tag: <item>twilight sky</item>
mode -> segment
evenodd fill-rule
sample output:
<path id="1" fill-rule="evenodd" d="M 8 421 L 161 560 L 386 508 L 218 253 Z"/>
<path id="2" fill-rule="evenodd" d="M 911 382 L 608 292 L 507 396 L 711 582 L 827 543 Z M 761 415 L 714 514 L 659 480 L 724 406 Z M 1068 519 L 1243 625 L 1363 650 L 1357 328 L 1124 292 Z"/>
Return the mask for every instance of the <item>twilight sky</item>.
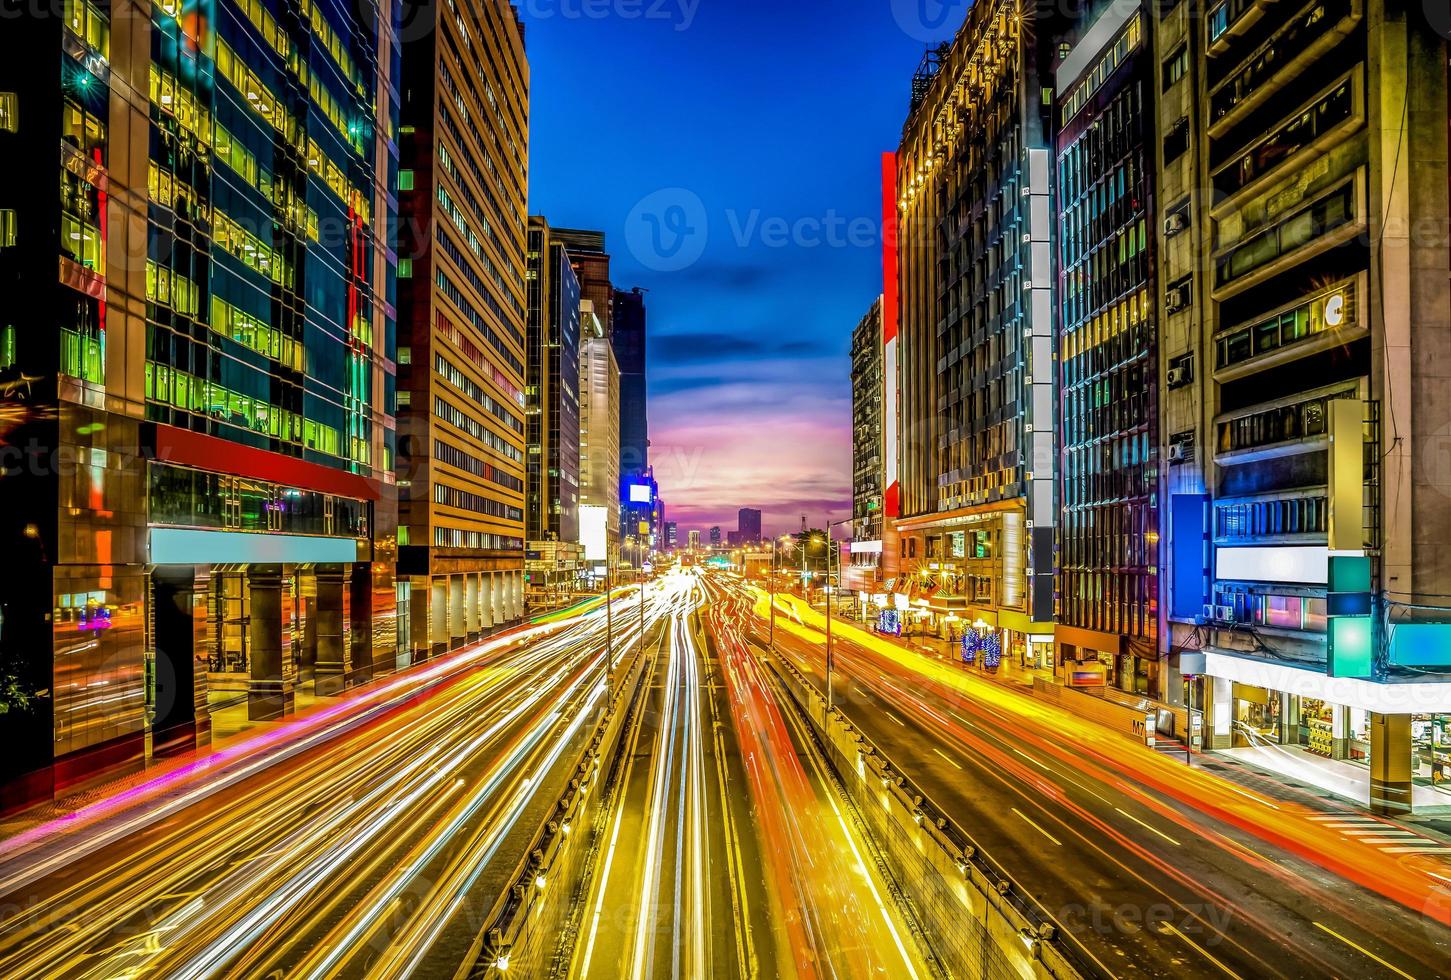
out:
<path id="1" fill-rule="evenodd" d="M 804 511 L 813 525 L 849 516 L 851 493 L 849 335 L 880 290 L 880 152 L 895 147 L 906 112 L 911 78 L 928 37 L 950 37 L 967 4 L 942 0 L 521 0 L 531 72 L 531 211 L 560 226 L 604 229 L 616 286 L 648 288 L 651 457 L 670 519 L 681 531 L 717 524 L 730 531 L 741 506 L 761 507 L 768 531 L 795 529 Z"/>

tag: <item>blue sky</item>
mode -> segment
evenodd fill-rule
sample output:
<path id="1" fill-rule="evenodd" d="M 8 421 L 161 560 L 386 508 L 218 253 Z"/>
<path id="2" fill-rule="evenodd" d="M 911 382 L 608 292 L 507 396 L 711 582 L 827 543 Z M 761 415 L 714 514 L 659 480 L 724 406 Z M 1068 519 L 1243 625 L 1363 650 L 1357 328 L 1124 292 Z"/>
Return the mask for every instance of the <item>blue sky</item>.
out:
<path id="1" fill-rule="evenodd" d="M 558 225 L 604 229 L 618 286 L 649 289 L 652 457 L 670 518 L 686 529 L 717 523 L 732 529 L 739 506 L 762 506 L 768 527 L 793 528 L 805 511 L 814 524 L 848 515 L 850 498 L 849 335 L 880 289 L 880 152 L 895 148 L 926 35 L 949 36 L 962 14 L 927 0 L 522 0 L 531 70 L 531 209 Z M 922 23 L 918 4 L 949 27 Z"/>

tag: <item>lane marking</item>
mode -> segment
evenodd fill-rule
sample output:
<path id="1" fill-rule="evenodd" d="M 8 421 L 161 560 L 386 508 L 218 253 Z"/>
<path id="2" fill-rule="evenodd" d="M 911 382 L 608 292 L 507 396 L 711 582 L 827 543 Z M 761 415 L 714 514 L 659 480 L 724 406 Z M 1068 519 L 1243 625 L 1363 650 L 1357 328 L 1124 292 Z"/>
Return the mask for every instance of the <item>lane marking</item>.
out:
<path id="1" fill-rule="evenodd" d="M 1441 846 L 1396 846 L 1380 848 L 1387 854 L 1410 854 L 1414 853 L 1431 854 L 1451 854 L 1451 847 Z"/>
<path id="2" fill-rule="evenodd" d="M 1052 768 L 1024 752 L 1014 746 L 1013 750 L 1014 752 L 1035 765 L 1051 773 L 1053 772 Z"/>
<path id="3" fill-rule="evenodd" d="M 963 767 L 953 759 L 934 746 L 933 751 L 956 768 L 962 771 Z"/>
<path id="4" fill-rule="evenodd" d="M 1244 980 L 1236 972 L 1212 954 L 1206 949 L 1191 939 L 1170 922 L 1164 921 L 1161 926 L 1164 930 L 1176 936 L 1229 976 L 1239 980 Z"/>
<path id="5" fill-rule="evenodd" d="M 1119 807 L 1114 807 L 1118 812 L 1146 829 L 1177 846 L 1182 846 L 1180 842 L 1155 828 L 1144 821 L 1131 814 Z"/>
<path id="6" fill-rule="evenodd" d="M 1413 976 L 1400 969 L 1322 923 L 1315 921 L 1313 925 L 1330 935 L 1407 980 L 1416 980 Z"/>
<path id="7" fill-rule="evenodd" d="M 907 727 L 903 721 L 890 711 L 884 711 L 884 714 L 900 726 Z"/>
<path id="8" fill-rule="evenodd" d="M 1044 836 L 1058 846 L 1062 846 L 1061 842 L 1031 818 L 1015 807 L 1011 807 L 1013 812 Z"/>

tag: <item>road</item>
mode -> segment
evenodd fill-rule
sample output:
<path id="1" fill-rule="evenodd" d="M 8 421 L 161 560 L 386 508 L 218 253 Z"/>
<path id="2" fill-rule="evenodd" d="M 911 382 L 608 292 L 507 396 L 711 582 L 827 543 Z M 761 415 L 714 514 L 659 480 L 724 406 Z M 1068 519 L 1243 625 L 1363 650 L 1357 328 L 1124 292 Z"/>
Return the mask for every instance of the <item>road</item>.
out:
<path id="1" fill-rule="evenodd" d="M 758 664 L 691 573 L 667 578 L 672 611 L 667 640 L 648 677 L 648 695 L 640 725 L 633 730 L 605 843 L 592 876 L 569 973 L 578 978 L 735 977 L 931 977 L 871 852 L 806 742 L 783 714 Z"/>
<path id="2" fill-rule="evenodd" d="M 1021 691 L 970 674 L 960 665 L 932 659 L 850 627 L 834 629 L 836 701 L 849 718 L 1030 895 L 1095 955 L 1105 973 L 1115 976 L 1300 977 L 1432 977 L 1451 973 L 1451 932 L 1443 923 L 1451 909 L 1451 868 L 1435 854 L 1388 854 L 1361 831 L 1379 824 L 1363 812 L 1261 796 L 1171 759 Z M 775 630 L 778 649 L 824 691 L 824 650 L 819 615 L 796 602 L 783 602 Z M 765 599 L 756 599 L 748 627 L 764 638 Z"/>
<path id="3" fill-rule="evenodd" d="M 592 611 L 550 635 L 491 644 L 436 682 L 317 732 L 302 722 L 278 735 L 300 739 L 303 748 L 264 767 L 254 762 L 174 777 L 177 784 L 102 805 L 115 810 L 81 820 L 75 833 L 40 834 L 32 848 L 9 841 L 0 854 L 0 976 L 126 977 L 439 975 L 452 973 L 565 779 L 604 698 L 603 615 Z M 616 616 L 616 650 L 638 638 L 635 618 Z"/>

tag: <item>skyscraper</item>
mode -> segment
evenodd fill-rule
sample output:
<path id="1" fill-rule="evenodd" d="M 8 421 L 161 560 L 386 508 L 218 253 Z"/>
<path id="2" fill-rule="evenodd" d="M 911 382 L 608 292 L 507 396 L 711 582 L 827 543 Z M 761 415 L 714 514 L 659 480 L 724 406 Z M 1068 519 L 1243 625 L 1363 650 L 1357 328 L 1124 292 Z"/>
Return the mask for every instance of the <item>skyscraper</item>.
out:
<path id="1" fill-rule="evenodd" d="M 759 509 L 741 508 L 738 512 L 738 530 L 742 543 L 756 543 L 760 541 L 762 536 L 762 513 Z"/>
<path id="2" fill-rule="evenodd" d="M 1093 664 L 1109 686 L 1159 699 L 1166 691 L 1159 649 L 1159 476 L 1156 461 L 1159 391 L 1155 305 L 1157 291 L 1151 239 L 1154 209 L 1154 154 L 1145 109 L 1154 99 L 1150 12 L 1136 4 L 1118 3 L 1085 22 L 1057 70 L 1058 129 L 1056 159 L 1059 222 L 1057 287 L 1061 466 L 1056 645 L 1060 664 Z"/>
<path id="3" fill-rule="evenodd" d="M 420 9 L 417 16 L 434 18 L 430 30 L 411 29 L 406 42 L 401 136 L 400 221 L 400 569 L 410 577 L 412 650 L 417 657 L 451 648 L 522 615 L 525 481 L 526 223 L 529 73 L 517 11 L 502 0 L 480 1 Z"/>
<path id="4" fill-rule="evenodd" d="M 598 317 L 594 301 L 582 298 L 580 319 L 580 504 L 606 508 L 606 547 L 611 556 L 617 556 L 621 538 L 619 451 L 619 370 L 603 323 Z"/>
<path id="5" fill-rule="evenodd" d="M 526 540 L 576 543 L 578 536 L 578 517 L 580 437 L 580 285 L 564 246 L 553 237 L 547 222 L 543 217 L 530 217 L 527 281 L 529 302 L 526 368 L 527 470 Z"/>
<path id="6" fill-rule="evenodd" d="M 1408 710 L 1437 700 L 1424 655 L 1407 643 L 1417 625 L 1451 622 L 1451 527 L 1439 444 L 1451 421 L 1440 373 L 1451 328 L 1451 252 L 1445 234 L 1419 235 L 1422 220 L 1448 221 L 1446 38 L 1427 21 L 1434 6 L 1370 0 L 1325 0 L 1277 5 L 1197 4 L 1153 16 L 1158 70 L 1156 115 L 1162 298 L 1159 334 L 1167 527 L 1166 650 L 1194 648 L 1177 656 L 1194 705 L 1204 710 L 1207 745 L 1293 743 L 1336 758 L 1363 755 L 1370 766 L 1370 804 L 1385 813 L 1409 809 L 1415 760 L 1428 757 Z M 1348 590 L 1338 569 L 1349 562 L 1360 584 Z"/>
<path id="7" fill-rule="evenodd" d="M 677 523 L 673 521 L 668 521 L 664 523 L 664 550 L 672 552 L 678 548 Z"/>
<path id="8" fill-rule="evenodd" d="M 884 458 L 884 435 L 885 395 L 883 349 L 882 300 L 879 296 L 853 332 L 852 342 L 853 508 L 851 565 L 847 575 L 850 587 L 862 589 L 877 581 L 880 576 L 883 544 L 885 471 Z"/>
<path id="9" fill-rule="evenodd" d="M 939 617 L 968 615 L 998 625 L 1005 654 L 1041 657 L 1051 650 L 1056 516 L 1054 314 L 1052 296 L 1053 67 L 1068 14 L 1052 5 L 1022 5 L 1012 0 L 979 0 L 952 42 L 923 61 L 896 162 L 901 384 L 900 521 L 903 574 L 922 585 Z"/>
<path id="10" fill-rule="evenodd" d="M 720 526 L 712 526 L 709 530 L 709 540 L 711 548 L 719 548 L 722 543 L 722 532 Z"/>
<path id="11" fill-rule="evenodd" d="M 552 228 L 552 235 L 568 252 L 580 283 L 582 301 L 590 301 L 607 339 L 613 336 L 613 286 L 611 282 L 611 257 L 607 251 L 604 233 L 600 231 L 562 228 Z"/>
<path id="12" fill-rule="evenodd" d="M 0 668 L 29 699 L 0 711 L 4 808 L 41 800 L 112 768 L 139 765 L 148 747 L 159 757 L 210 740 L 209 691 L 243 694 L 250 719 L 289 715 L 299 685 L 327 695 L 395 666 L 393 347 L 390 186 L 399 71 L 396 24 L 368 0 L 343 6 L 304 3 L 280 19 L 262 5 L 216 0 L 210 18 L 173 17 L 163 10 L 78 2 L 45 16 L 10 17 L 0 35 L 0 147 L 10 175 L 0 193 L 0 422 L 6 443 L 25 452 L 0 478 L 0 615 Z"/>
<path id="13" fill-rule="evenodd" d="M 621 374 L 621 471 L 626 476 L 643 474 L 650 469 L 647 399 L 646 312 L 643 290 L 637 287 L 629 291 L 617 290 L 613 292 L 613 330 L 612 339 Z"/>

